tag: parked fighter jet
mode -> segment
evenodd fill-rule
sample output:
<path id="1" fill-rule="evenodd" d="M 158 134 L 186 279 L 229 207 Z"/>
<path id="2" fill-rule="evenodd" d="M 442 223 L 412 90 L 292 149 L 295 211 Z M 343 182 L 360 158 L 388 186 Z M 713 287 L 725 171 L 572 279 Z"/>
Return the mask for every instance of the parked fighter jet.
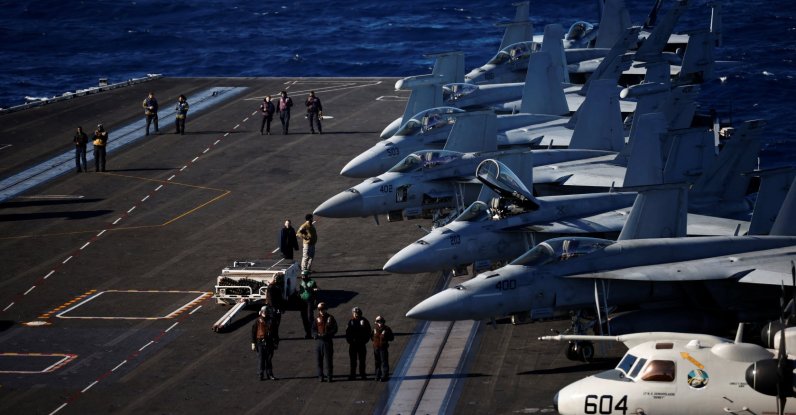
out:
<path id="1" fill-rule="evenodd" d="M 740 341 L 740 335 L 733 341 L 709 335 L 665 332 L 651 332 L 611 336 L 594 336 L 572 335 L 546 336 L 540 339 L 575 342 L 612 341 L 624 343 L 629 349 L 616 367 L 575 382 L 561 389 L 554 397 L 556 411 L 563 415 L 607 413 L 632 413 L 684 415 L 691 414 L 722 413 L 750 414 L 778 413 L 777 400 L 754 389 L 746 376 L 747 370 L 758 361 L 769 360 L 776 362 L 777 351 Z M 778 383 L 777 374 L 770 371 L 766 375 L 766 382 L 770 388 Z M 796 404 L 782 402 L 786 413 L 796 413 Z M 793 397 L 792 386 L 782 391 Z M 784 359 L 792 368 L 793 360 Z"/>
<path id="2" fill-rule="evenodd" d="M 430 272 L 447 269 L 454 269 L 474 263 L 484 266 L 515 259 L 543 240 L 562 235 L 598 235 L 603 237 L 618 234 L 624 225 L 636 196 L 636 192 L 618 192 L 542 197 L 536 199 L 522 183 L 531 178 L 520 179 L 504 164 L 495 160 L 484 160 L 476 170 L 476 178 L 499 196 L 486 203 L 480 200 L 475 202 L 451 223 L 438 227 L 392 256 L 384 266 L 385 271 L 403 273 Z M 687 235 L 695 236 L 746 234 L 750 222 L 689 214 Z M 777 186 L 767 186 L 768 191 L 757 198 L 759 208 L 772 205 L 780 206 L 784 195 Z M 767 228 L 760 227 L 755 230 L 760 234 L 769 233 Z M 658 184 L 662 177 L 656 177 L 646 184 Z M 760 218 L 768 217 L 766 213 L 757 212 Z M 529 169 L 519 166 L 523 172 Z"/>
<path id="3" fill-rule="evenodd" d="M 406 106 L 403 116 L 390 123 L 380 134 L 380 138 L 388 138 L 395 134 L 399 127 L 404 124 L 414 115 L 423 110 L 430 108 L 442 106 L 442 86 L 452 82 L 462 82 L 464 69 L 464 55 L 460 52 L 451 52 L 431 55 L 426 56 L 436 58 L 433 69 L 431 74 L 414 76 L 401 79 L 396 82 L 395 90 L 411 90 L 410 96 Z"/>
<path id="4" fill-rule="evenodd" d="M 752 236 L 681 238 L 685 232 L 686 191 L 682 188 L 645 191 L 638 196 L 625 226 L 617 241 L 574 237 L 556 238 L 541 243 L 505 267 L 483 273 L 453 288 L 447 289 L 423 301 L 408 312 L 407 317 L 429 320 L 448 320 L 481 319 L 530 312 L 532 318 L 549 317 L 584 308 L 632 305 L 679 304 L 692 310 L 689 321 L 678 321 L 691 324 L 705 307 L 720 309 L 724 315 L 735 320 L 769 318 L 776 312 L 770 304 L 772 286 L 789 277 L 789 262 L 796 254 L 796 185 L 792 185 L 771 230 L 771 236 Z M 657 315 L 677 327 L 676 315 L 662 309 Z M 699 293 L 699 299 L 683 296 L 685 286 Z M 603 287 L 601 297 L 597 286 Z"/>
<path id="5" fill-rule="evenodd" d="M 474 179 L 475 169 L 480 161 L 489 158 L 499 158 L 517 154 L 531 155 L 531 150 L 517 149 L 497 151 L 496 140 L 496 117 L 489 111 L 462 113 L 454 125 L 444 150 L 428 150 L 410 154 L 387 172 L 363 182 L 329 199 L 315 209 L 315 215 L 331 217 L 363 217 L 387 213 L 390 218 L 425 216 L 429 210 L 457 207 L 461 210 L 474 200 L 481 186 Z M 615 153 L 598 150 L 539 150 L 533 152 L 533 159 L 548 163 L 552 160 L 573 160 Z M 459 190 L 471 182 L 472 192 L 468 195 L 468 189 Z"/>
<path id="6" fill-rule="evenodd" d="M 567 128 L 570 121 L 574 130 L 575 120 L 560 115 L 568 113 L 566 99 L 547 53 L 536 53 L 530 63 L 536 70 L 529 71 L 525 87 L 525 93 L 520 114 L 500 115 L 496 119 L 497 145 L 502 148 L 514 146 L 527 147 L 539 143 L 545 133 L 552 135 L 550 130 Z M 391 138 L 377 143 L 353 159 L 342 170 L 340 174 L 351 177 L 372 177 L 385 171 L 408 154 L 417 151 L 444 148 L 449 130 L 463 111 L 445 106 L 419 113 L 409 121 Z M 577 148 L 620 150 L 624 143 L 620 109 L 615 82 L 608 80 L 597 80 L 590 89 L 586 100 L 578 111 L 578 119 L 583 121 L 581 145 Z M 522 129 L 532 126 L 549 127 L 538 136 Z M 560 140 L 565 145 L 569 144 L 569 138 Z M 688 104 L 679 108 L 689 108 Z"/>

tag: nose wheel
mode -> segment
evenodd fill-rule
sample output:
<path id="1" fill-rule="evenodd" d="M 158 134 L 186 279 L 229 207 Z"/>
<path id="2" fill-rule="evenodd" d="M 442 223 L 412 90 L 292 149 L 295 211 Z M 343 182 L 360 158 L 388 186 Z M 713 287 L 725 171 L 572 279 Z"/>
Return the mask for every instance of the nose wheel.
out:
<path id="1" fill-rule="evenodd" d="M 593 359 L 594 355 L 594 346 L 592 342 L 588 341 L 569 341 L 566 353 L 566 357 L 570 360 L 577 361 L 589 362 Z"/>

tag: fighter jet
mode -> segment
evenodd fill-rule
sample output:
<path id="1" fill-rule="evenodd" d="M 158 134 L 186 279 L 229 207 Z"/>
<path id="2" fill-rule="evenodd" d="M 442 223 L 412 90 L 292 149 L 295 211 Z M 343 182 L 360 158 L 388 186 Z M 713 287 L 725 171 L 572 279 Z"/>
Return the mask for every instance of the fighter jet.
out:
<path id="1" fill-rule="evenodd" d="M 768 236 L 706 237 L 684 238 L 687 194 L 684 188 L 647 190 L 640 193 L 617 241 L 593 238 L 568 237 L 551 239 L 541 243 L 505 267 L 483 273 L 470 280 L 432 296 L 408 311 L 407 317 L 428 320 L 477 320 L 530 312 L 532 318 L 559 316 L 572 310 L 621 306 L 679 304 L 694 311 L 688 320 L 696 320 L 704 308 L 719 309 L 729 320 L 769 318 L 778 311 L 771 307 L 772 288 L 790 276 L 790 260 L 796 256 L 796 187 L 793 183 Z M 676 326 L 675 315 L 661 308 L 658 315 Z M 685 287 L 699 292 L 699 298 L 683 296 Z"/>
<path id="2" fill-rule="evenodd" d="M 462 82 L 464 70 L 464 55 L 460 52 L 449 52 L 430 55 L 425 56 L 435 58 L 436 60 L 431 74 L 414 76 L 401 79 L 396 82 L 395 89 L 411 91 L 403 116 L 390 123 L 380 134 L 380 138 L 388 138 L 394 135 L 400 126 L 410 120 L 412 116 L 426 109 L 442 106 L 442 86 L 452 82 Z"/>
<path id="3" fill-rule="evenodd" d="M 527 147 L 540 143 L 545 133 L 552 134 L 549 130 L 536 135 L 521 129 L 535 126 L 564 129 L 572 119 L 561 114 L 569 114 L 566 100 L 548 54 L 541 51 L 529 63 L 538 70 L 528 71 L 529 77 L 525 85 L 526 91 L 520 114 L 498 115 L 496 121 L 496 131 L 497 147 L 502 148 L 516 146 Z M 421 112 L 412 118 L 390 139 L 379 142 L 347 163 L 340 174 L 351 177 L 372 177 L 385 171 L 408 154 L 416 151 L 438 149 L 445 147 L 447 135 L 458 117 L 466 112 L 450 107 L 442 107 Z M 581 149 L 602 149 L 619 151 L 624 144 L 623 130 L 615 83 L 609 80 L 597 80 L 590 89 L 587 99 L 578 111 L 578 119 L 583 121 L 580 145 Z M 569 140 L 562 140 L 564 146 L 569 144 Z M 680 108 L 688 108 L 687 104 Z"/>
<path id="4" fill-rule="evenodd" d="M 431 210 L 456 207 L 461 210 L 475 200 L 481 186 L 474 178 L 474 172 L 479 162 L 488 158 L 500 158 L 518 154 L 531 155 L 531 150 L 521 148 L 498 151 L 495 140 L 496 120 L 494 113 L 486 111 L 461 114 L 455 123 L 443 150 L 428 150 L 410 154 L 387 172 L 363 182 L 329 199 L 316 208 L 315 214 L 328 217 L 363 217 L 387 213 L 391 220 L 406 217 L 425 216 Z M 534 150 L 533 159 L 549 163 L 553 160 L 571 160 L 615 154 L 606 150 Z"/>
<path id="5" fill-rule="evenodd" d="M 523 181 L 508 166 L 496 160 L 484 160 L 476 170 L 476 178 L 498 195 L 487 202 L 479 200 L 475 202 L 451 223 L 433 229 L 429 233 L 392 256 L 383 268 L 388 272 L 407 273 L 431 272 L 448 269 L 457 269 L 470 264 L 478 264 L 476 268 L 488 267 L 500 262 L 515 259 L 543 240 L 562 235 L 593 235 L 605 237 L 618 234 L 624 225 L 636 196 L 636 192 L 620 192 L 541 197 L 535 198 L 522 182 L 531 181 L 528 173 Z M 751 224 L 746 221 L 720 218 L 689 213 L 687 235 L 695 236 L 746 234 Z M 759 211 L 775 205 L 778 210 L 785 193 L 775 182 L 761 191 L 757 199 L 756 213 L 759 218 L 771 218 L 770 212 Z M 793 178 L 790 174 L 775 175 L 769 172 L 765 182 L 785 177 Z M 758 234 L 768 233 L 768 229 L 762 226 L 764 219 L 752 230 Z M 643 179 L 636 180 L 651 181 L 643 184 L 659 184 L 662 177 Z M 720 172 L 707 172 L 709 176 Z M 521 171 L 529 170 L 521 165 Z M 713 199 L 720 204 L 722 199 Z"/>
<path id="6" fill-rule="evenodd" d="M 664 59 L 672 64 L 672 76 L 682 78 L 682 82 L 693 83 L 695 79 L 708 79 L 712 71 L 713 59 L 712 47 L 718 43 L 716 33 L 705 31 L 699 35 L 700 39 L 692 40 L 693 34 L 686 37 L 691 50 L 687 59 L 681 47 L 678 53 L 665 51 L 673 29 L 677 21 L 687 7 L 687 0 L 678 0 L 650 31 L 638 35 L 640 45 L 634 53 L 634 70 L 626 73 L 624 77 L 626 85 L 638 83 L 645 70 L 643 63 L 657 61 Z M 504 48 L 486 64 L 467 73 L 464 78 L 465 82 L 474 84 L 519 82 L 524 79 L 527 59 L 542 48 L 538 42 L 520 42 Z M 574 83 L 584 83 L 586 78 L 597 68 L 610 50 L 606 46 L 598 48 L 565 49 L 568 79 Z M 676 42 L 683 41 L 677 38 Z"/>

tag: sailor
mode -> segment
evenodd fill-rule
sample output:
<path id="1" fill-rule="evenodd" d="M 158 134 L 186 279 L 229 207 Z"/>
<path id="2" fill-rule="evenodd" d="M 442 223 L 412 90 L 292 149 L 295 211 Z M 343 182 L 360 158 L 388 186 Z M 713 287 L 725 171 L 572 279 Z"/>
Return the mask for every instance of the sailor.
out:
<path id="1" fill-rule="evenodd" d="M 314 91 L 310 91 L 309 95 L 305 103 L 307 111 L 307 117 L 312 134 L 315 134 L 314 123 L 317 124 L 318 132 L 320 134 L 322 134 L 321 118 L 323 108 L 320 99 L 316 96 Z"/>
<path id="2" fill-rule="evenodd" d="M 300 311 L 306 339 L 312 338 L 311 333 L 311 328 L 314 312 L 316 308 L 317 294 L 319 290 L 317 283 L 310 276 L 310 270 L 303 270 L 301 276 L 301 280 L 298 287 L 299 297 L 302 303 Z"/>
<path id="3" fill-rule="evenodd" d="M 282 135 L 288 135 L 291 108 L 293 105 L 292 98 L 288 97 L 287 93 L 284 89 L 280 94 L 281 96 L 277 104 L 277 108 L 282 126 Z"/>
<path id="4" fill-rule="evenodd" d="M 315 252 L 315 247 L 318 238 L 316 229 L 315 229 L 314 225 L 313 215 L 309 213 L 305 215 L 305 222 L 300 227 L 296 235 L 303 240 L 303 250 L 301 266 L 301 270 L 310 270 L 313 260 Z"/>
<path id="5" fill-rule="evenodd" d="M 392 330 L 385 324 L 386 322 L 382 316 L 377 316 L 375 320 L 376 325 L 372 331 L 371 337 L 373 345 L 376 374 L 376 381 L 386 382 L 389 377 L 389 355 L 388 350 L 389 346 L 389 342 L 394 340 L 394 336 Z"/>
<path id="6" fill-rule="evenodd" d="M 265 128 L 265 134 L 269 135 L 271 134 L 270 129 L 271 122 L 276 109 L 274 105 L 271 101 L 271 96 L 267 95 L 263 100 L 259 108 L 262 116 L 261 128 L 260 129 L 260 134 L 263 135 L 263 131 Z M 284 133 L 284 126 L 283 131 Z"/>
<path id="7" fill-rule="evenodd" d="M 158 103 L 155 97 L 153 92 L 149 92 L 148 97 L 143 101 L 142 105 L 144 109 L 145 113 L 146 121 L 146 135 L 149 135 L 150 124 L 154 121 L 155 132 L 158 132 L 158 118 L 157 114 L 158 110 Z"/>
<path id="8" fill-rule="evenodd" d="M 86 133 L 82 129 L 82 127 L 78 126 L 76 132 L 73 137 L 73 141 L 75 145 L 75 160 L 77 169 L 76 172 L 79 173 L 83 171 L 87 171 L 87 164 L 86 153 L 87 149 L 88 137 Z M 82 163 L 82 170 L 81 167 L 81 161 Z"/>
<path id="9" fill-rule="evenodd" d="M 285 219 L 284 225 L 280 232 L 279 249 L 284 259 L 293 260 L 294 256 L 294 251 L 298 251 L 298 244 L 295 229 L 292 227 L 290 219 Z"/>
<path id="10" fill-rule="evenodd" d="M 252 326 L 251 333 L 252 343 L 251 345 L 252 351 L 257 351 L 258 355 L 258 372 L 260 380 L 270 379 L 277 380 L 273 373 L 272 358 L 275 350 L 278 346 L 279 341 L 278 332 L 278 323 L 273 317 L 273 313 L 268 306 L 263 306 L 260 310 L 259 315 Z"/>
<path id="11" fill-rule="evenodd" d="M 283 296 L 284 284 L 284 275 L 278 274 L 269 282 L 266 288 L 266 304 L 272 312 L 272 316 L 277 323 L 276 336 L 279 337 L 278 329 L 281 324 L 281 318 L 286 308 L 286 301 Z"/>
<path id="12" fill-rule="evenodd" d="M 349 349 L 350 369 L 349 380 L 354 380 L 358 361 L 359 374 L 362 380 L 366 379 L 366 345 L 370 339 L 371 333 L 371 327 L 369 322 L 363 315 L 361 308 L 355 306 L 352 310 L 352 317 L 348 322 L 346 330 L 346 340 L 349 345 Z"/>
<path id="13" fill-rule="evenodd" d="M 184 135 L 185 129 L 185 124 L 187 116 L 187 113 L 189 109 L 189 105 L 186 99 L 185 95 L 180 95 L 178 99 L 177 105 L 175 109 L 176 113 L 176 130 L 175 134 L 179 134 Z"/>
<path id="14" fill-rule="evenodd" d="M 98 124 L 93 136 L 93 152 L 95 163 L 95 172 L 103 171 L 104 173 L 106 164 L 106 147 L 108 139 L 108 132 L 104 128 L 102 123 Z"/>
<path id="15" fill-rule="evenodd" d="M 324 360 L 327 367 L 326 378 L 330 383 L 333 382 L 333 339 L 338 329 L 336 321 L 332 315 L 327 312 L 326 304 L 322 302 L 317 305 L 318 313 L 313 322 L 312 328 L 313 338 L 316 339 L 316 350 L 318 369 L 318 375 L 321 382 L 325 382 L 324 371 Z"/>

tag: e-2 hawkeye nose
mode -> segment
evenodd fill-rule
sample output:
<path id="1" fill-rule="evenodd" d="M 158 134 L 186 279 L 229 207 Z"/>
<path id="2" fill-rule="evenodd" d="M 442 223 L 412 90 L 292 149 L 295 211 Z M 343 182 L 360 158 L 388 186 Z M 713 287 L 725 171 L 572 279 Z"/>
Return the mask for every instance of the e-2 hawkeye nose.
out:
<path id="1" fill-rule="evenodd" d="M 438 321 L 451 321 L 467 319 L 468 310 L 465 291 L 461 285 L 456 287 L 444 290 L 426 299 L 409 310 L 406 315 L 407 317 L 421 320 Z"/>
<path id="2" fill-rule="evenodd" d="M 364 212 L 363 199 L 360 193 L 356 189 L 351 188 L 336 195 L 330 198 L 317 207 L 312 214 L 331 218 L 345 218 L 365 216 Z"/>

